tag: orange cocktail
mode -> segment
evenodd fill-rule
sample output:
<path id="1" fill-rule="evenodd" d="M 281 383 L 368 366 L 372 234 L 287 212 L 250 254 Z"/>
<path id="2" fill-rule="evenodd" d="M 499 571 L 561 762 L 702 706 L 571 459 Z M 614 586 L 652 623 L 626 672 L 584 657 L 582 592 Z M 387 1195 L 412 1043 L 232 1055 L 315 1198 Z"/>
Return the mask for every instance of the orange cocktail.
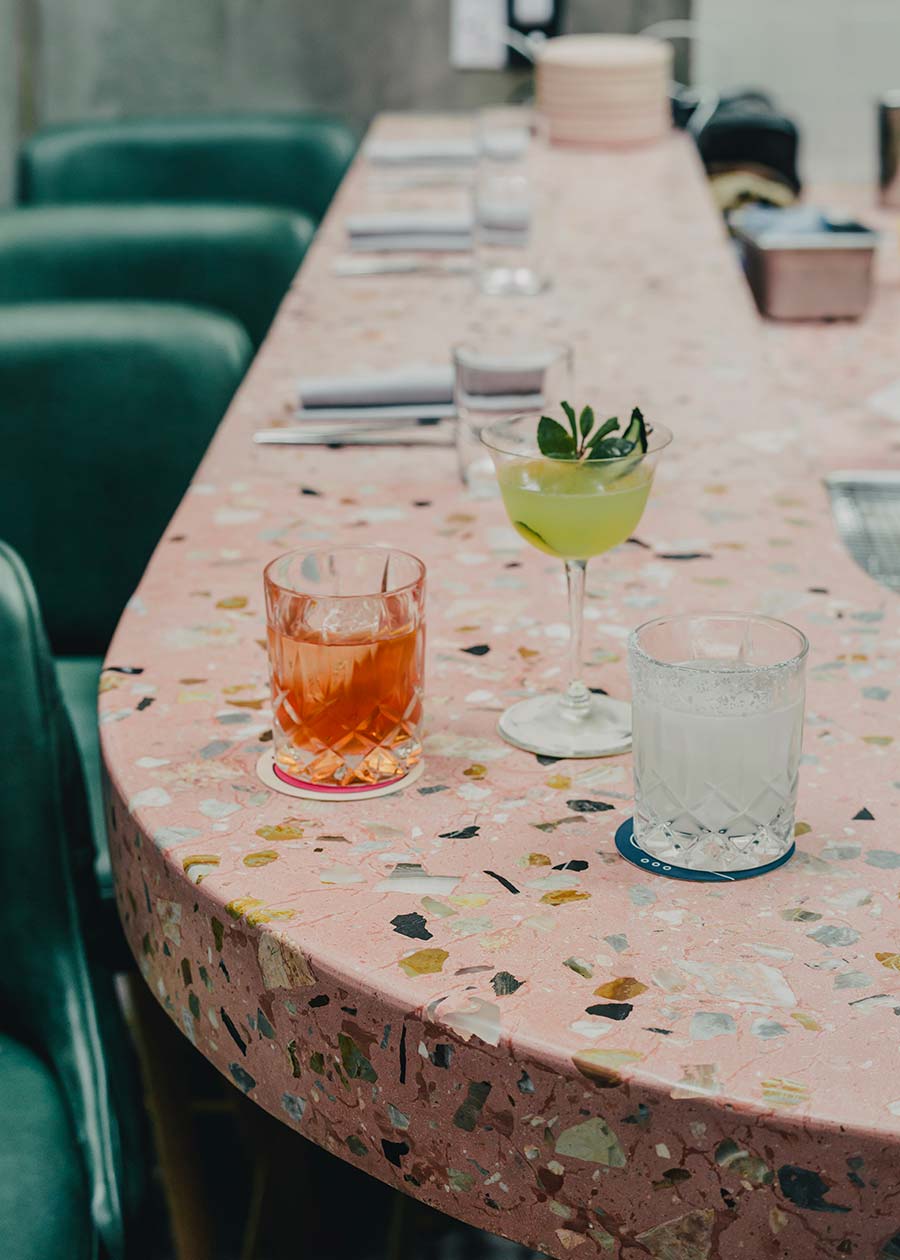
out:
<path id="1" fill-rule="evenodd" d="M 392 782 L 406 775 L 420 759 L 424 660 L 424 565 L 410 554 L 379 547 L 340 547 L 316 552 L 294 552 L 274 560 L 265 571 L 276 774 L 288 780 L 327 791 L 350 790 Z"/>

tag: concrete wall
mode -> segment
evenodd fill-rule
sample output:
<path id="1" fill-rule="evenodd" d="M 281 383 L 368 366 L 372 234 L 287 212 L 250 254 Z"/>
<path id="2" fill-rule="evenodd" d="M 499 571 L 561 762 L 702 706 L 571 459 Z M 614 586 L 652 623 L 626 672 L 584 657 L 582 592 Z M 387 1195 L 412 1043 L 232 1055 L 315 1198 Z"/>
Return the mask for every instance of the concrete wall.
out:
<path id="1" fill-rule="evenodd" d="M 518 77 L 500 72 L 455 72 L 449 65 L 449 0 L 0 0 L 0 201 L 8 196 L 14 140 L 36 125 L 88 117 L 109 117 L 191 110 L 317 107 L 333 110 L 361 125 L 379 108 L 465 107 L 507 98 Z M 633 31 L 662 18 L 686 16 L 691 0 L 569 0 L 569 27 L 573 30 Z"/>

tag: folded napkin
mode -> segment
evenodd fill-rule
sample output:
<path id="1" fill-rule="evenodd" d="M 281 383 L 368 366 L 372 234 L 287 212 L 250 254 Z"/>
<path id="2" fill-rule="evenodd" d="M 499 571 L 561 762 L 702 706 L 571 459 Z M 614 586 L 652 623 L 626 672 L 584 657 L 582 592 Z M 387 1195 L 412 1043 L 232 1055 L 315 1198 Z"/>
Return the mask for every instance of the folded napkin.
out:
<path id="1" fill-rule="evenodd" d="M 545 405 L 544 381 L 547 368 L 558 358 L 558 349 L 518 354 L 501 355 L 468 351 L 457 354 L 457 402 L 460 407 L 472 411 L 511 412 L 538 409 Z"/>
<path id="2" fill-rule="evenodd" d="M 365 157 L 374 165 L 405 166 L 420 164 L 449 165 L 465 165 L 474 163 L 477 157 L 477 146 L 475 140 L 469 137 L 432 137 L 415 139 L 373 139 L 366 144 L 364 151 Z"/>
<path id="3" fill-rule="evenodd" d="M 434 419 L 454 414 L 453 399 L 453 370 L 448 366 L 429 366 L 425 365 L 387 371 L 349 376 L 315 377 L 302 378 L 298 383 L 299 400 L 298 419 L 330 421 L 399 418 Z"/>
<path id="4" fill-rule="evenodd" d="M 349 216 L 345 221 L 351 250 L 390 251 L 465 251 L 472 247 L 472 215 L 468 212 L 424 211 L 388 212 Z"/>

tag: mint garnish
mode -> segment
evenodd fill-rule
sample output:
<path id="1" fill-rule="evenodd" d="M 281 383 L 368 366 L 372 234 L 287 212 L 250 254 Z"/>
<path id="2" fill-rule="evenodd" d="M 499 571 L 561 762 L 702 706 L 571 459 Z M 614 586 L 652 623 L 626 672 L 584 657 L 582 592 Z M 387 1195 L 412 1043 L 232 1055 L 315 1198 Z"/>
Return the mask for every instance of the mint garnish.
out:
<path id="1" fill-rule="evenodd" d="M 629 424 L 622 434 L 612 436 L 619 428 L 618 417 L 610 417 L 597 428 L 593 409 L 586 405 L 577 419 L 575 409 L 565 400 L 561 406 L 568 422 L 568 429 L 557 420 L 543 415 L 538 423 L 537 440 L 540 453 L 550 458 L 582 461 L 623 458 L 637 451 L 642 454 L 647 451 L 647 429 L 641 412 L 636 406 L 632 411 Z"/>

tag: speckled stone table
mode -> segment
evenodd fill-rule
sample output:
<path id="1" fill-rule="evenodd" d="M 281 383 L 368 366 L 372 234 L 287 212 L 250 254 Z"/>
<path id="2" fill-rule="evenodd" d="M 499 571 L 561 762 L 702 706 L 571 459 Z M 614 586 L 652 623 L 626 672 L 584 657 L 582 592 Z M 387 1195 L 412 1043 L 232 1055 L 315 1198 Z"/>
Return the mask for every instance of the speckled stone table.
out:
<path id="1" fill-rule="evenodd" d="M 349 176 L 292 292 L 121 622 L 103 675 L 101 710 L 111 841 L 122 923 L 148 985 L 196 1048 L 257 1103 L 327 1150 L 447 1212 L 550 1253 L 632 1260 L 808 1259 L 900 1256 L 900 764 L 897 760 L 900 604 L 854 566 L 835 537 L 820 477 L 848 448 L 816 397 L 786 386 L 734 261 L 688 141 L 678 136 L 660 147 L 621 155 L 548 154 L 545 165 L 559 202 L 554 289 L 539 300 L 477 301 L 465 276 L 332 279 L 346 212 L 371 207 L 376 190 L 359 162 Z M 577 397 L 610 412 L 637 403 L 676 432 L 637 539 L 590 566 L 586 630 L 589 684 L 626 696 L 625 637 L 641 619 L 689 609 L 750 608 L 791 619 L 812 641 L 796 859 L 768 878 L 725 887 L 672 883 L 635 870 L 614 855 L 613 833 L 630 812 L 630 758 L 546 764 L 499 741 L 494 723 L 511 697 L 560 685 L 566 636 L 562 566 L 521 544 L 495 502 L 471 502 L 459 490 L 452 451 L 254 448 L 252 430 L 289 417 L 297 375 L 446 360 L 452 341 L 498 325 L 570 338 L 576 349 Z M 428 741 L 425 776 L 401 795 L 352 804 L 300 802 L 264 789 L 253 767 L 270 740 L 261 569 L 278 552 L 331 540 L 380 542 L 414 549 L 429 565 Z M 868 460 L 886 463 L 891 443 L 869 433 Z"/>

